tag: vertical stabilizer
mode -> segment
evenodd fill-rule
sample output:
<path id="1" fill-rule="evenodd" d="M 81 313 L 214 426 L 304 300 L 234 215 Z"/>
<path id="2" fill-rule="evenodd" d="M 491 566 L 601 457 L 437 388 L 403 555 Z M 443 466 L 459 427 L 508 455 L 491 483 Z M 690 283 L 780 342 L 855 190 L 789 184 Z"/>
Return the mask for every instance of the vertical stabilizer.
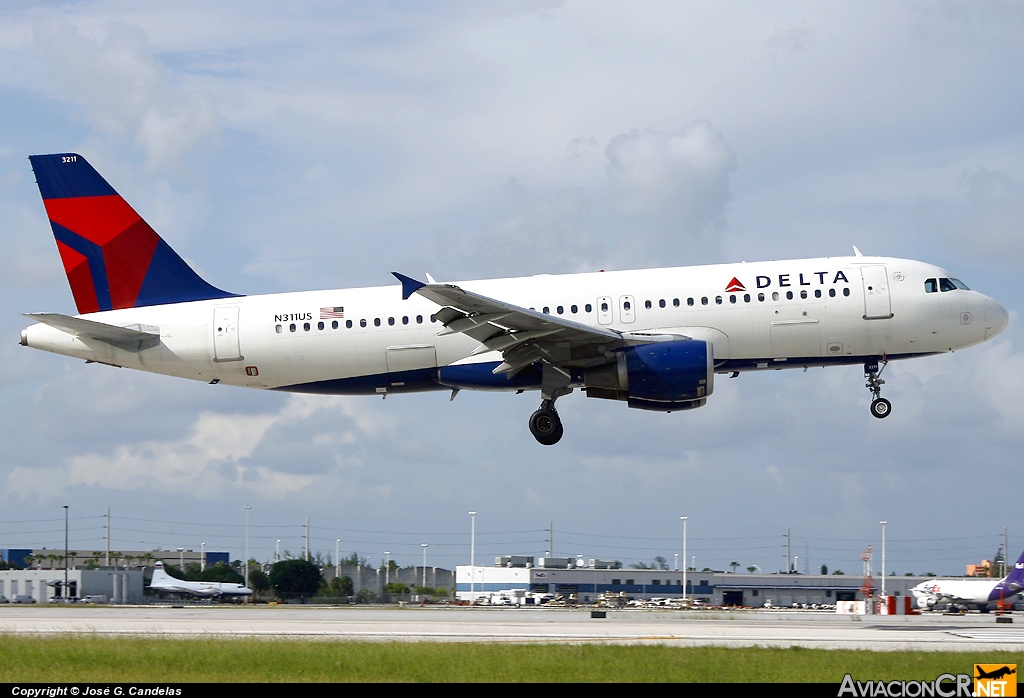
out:
<path id="1" fill-rule="evenodd" d="M 209 284 L 196 274 L 81 155 L 70 153 L 29 156 L 79 313 L 83 314 L 107 310 L 230 297 L 235 296 Z"/>

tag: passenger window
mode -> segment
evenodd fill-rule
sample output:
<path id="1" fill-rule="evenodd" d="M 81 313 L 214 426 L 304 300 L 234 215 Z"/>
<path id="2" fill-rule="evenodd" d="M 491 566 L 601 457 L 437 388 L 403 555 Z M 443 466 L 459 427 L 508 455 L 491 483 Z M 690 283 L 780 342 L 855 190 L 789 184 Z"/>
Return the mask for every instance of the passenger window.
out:
<path id="1" fill-rule="evenodd" d="M 805 290 L 801 290 L 800 295 L 801 299 L 807 299 L 807 291 Z"/>
<path id="2" fill-rule="evenodd" d="M 649 300 L 648 299 L 645 303 L 645 308 L 647 309 L 651 309 L 652 307 L 652 302 Z"/>
<path id="3" fill-rule="evenodd" d="M 347 320 L 346 323 L 346 327 L 347 329 L 351 329 L 353 325 L 352 321 L 351 320 Z"/>
<path id="4" fill-rule="evenodd" d="M 367 322 L 365 319 L 361 319 L 359 324 L 361 328 L 365 328 L 367 326 Z"/>
<path id="5" fill-rule="evenodd" d="M 423 322 L 423 317 L 422 315 L 418 315 L 417 314 L 416 319 L 417 324 L 422 324 Z"/>
<path id="6" fill-rule="evenodd" d="M 749 303 L 751 302 L 751 298 L 750 294 L 744 294 L 744 301 L 745 303 Z"/>
<path id="7" fill-rule="evenodd" d="M 694 304 L 694 299 L 691 297 L 690 296 L 687 300 L 687 305 L 689 306 L 693 306 Z"/>
<path id="8" fill-rule="evenodd" d="M 722 304 L 723 301 L 722 296 L 716 296 L 715 300 L 716 304 Z"/>
<path id="9" fill-rule="evenodd" d="M 631 308 L 631 302 L 627 301 L 624 301 L 623 306 L 624 310 L 629 311 Z M 647 307 L 650 308 L 650 303 L 648 300 L 647 305 Z"/>
<path id="10" fill-rule="evenodd" d="M 788 300 L 792 300 L 794 296 L 792 291 L 787 291 L 786 295 L 787 299 Z"/>
<path id="11" fill-rule="evenodd" d="M 317 324 L 318 330 L 324 330 L 325 326 L 325 325 L 322 321 Z"/>
<path id="12" fill-rule="evenodd" d="M 735 294 L 731 294 L 729 298 L 731 304 L 735 304 L 737 302 L 737 298 Z"/>
<path id="13" fill-rule="evenodd" d="M 337 320 L 333 320 L 335 321 L 332 321 L 332 329 L 336 330 L 339 328 L 339 324 Z"/>
<path id="14" fill-rule="evenodd" d="M 572 314 L 576 314 L 578 311 L 578 307 L 577 305 L 573 305 L 569 307 Z"/>
<path id="15" fill-rule="evenodd" d="M 679 307 L 680 305 L 680 300 L 679 298 L 675 298 L 674 300 L 673 298 L 673 306 L 675 307 Z"/>
<path id="16" fill-rule="evenodd" d="M 308 323 L 304 323 L 303 327 L 304 331 L 309 331 L 310 329 L 310 323 L 306 322 Z"/>
<path id="17" fill-rule="evenodd" d="M 850 297 L 850 289 L 847 287 L 846 286 L 843 290 L 843 295 L 848 297 L 849 295 Z"/>
<path id="18" fill-rule="evenodd" d="M 603 312 L 607 312 L 609 308 L 607 302 L 602 302 L 601 307 L 601 311 Z"/>
<path id="19" fill-rule="evenodd" d="M 563 314 L 564 310 L 563 306 L 559 305 L 561 306 L 557 306 L 556 311 L 559 315 Z"/>
<path id="20" fill-rule="evenodd" d="M 277 324 L 275 328 L 276 333 L 282 333 L 283 329 L 283 328 L 281 324 Z"/>
<path id="21" fill-rule="evenodd" d="M 764 302 L 765 300 L 765 296 L 763 293 L 759 293 L 758 296 L 758 301 L 760 302 Z"/>
<path id="22" fill-rule="evenodd" d="M 297 326 L 293 323 L 289 325 L 289 328 L 290 332 L 296 332 Z"/>
<path id="23" fill-rule="evenodd" d="M 706 297 L 702 297 L 701 300 L 702 305 L 708 305 L 708 298 Z"/>
<path id="24" fill-rule="evenodd" d="M 409 323 L 409 317 L 407 316 L 403 316 L 402 319 L 402 324 L 404 325 L 408 325 Z"/>
<path id="25" fill-rule="evenodd" d="M 779 299 L 779 293 L 777 292 L 773 292 L 772 295 L 772 300 L 774 301 L 778 301 Z"/>
<path id="26" fill-rule="evenodd" d="M 822 294 L 820 289 L 816 289 L 814 293 L 816 299 L 817 298 L 821 298 L 822 296 Z"/>
<path id="27" fill-rule="evenodd" d="M 829 297 L 835 298 L 834 297 L 836 296 L 836 292 L 834 288 L 830 289 L 829 290 Z"/>
<path id="28" fill-rule="evenodd" d="M 592 312 L 592 305 L 588 303 L 588 304 L 585 305 L 585 312 L 588 313 Z"/>
<path id="29" fill-rule="evenodd" d="M 542 312 L 545 314 L 550 314 L 550 310 L 549 307 L 546 306 L 542 308 Z"/>
<path id="30" fill-rule="evenodd" d="M 934 293 L 938 291 L 937 284 L 937 280 L 934 278 L 928 278 L 924 283 L 926 293 Z"/>

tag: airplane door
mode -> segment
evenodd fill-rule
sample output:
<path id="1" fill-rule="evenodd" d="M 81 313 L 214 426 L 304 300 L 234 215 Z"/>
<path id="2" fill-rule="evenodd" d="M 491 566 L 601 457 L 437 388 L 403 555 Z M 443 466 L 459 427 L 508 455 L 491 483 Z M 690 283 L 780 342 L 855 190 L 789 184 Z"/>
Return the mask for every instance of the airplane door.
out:
<path id="1" fill-rule="evenodd" d="M 611 297 L 605 297 L 599 297 L 596 301 L 598 321 L 600 325 L 607 325 L 611 323 L 613 319 L 613 314 L 611 305 L 612 301 Z"/>
<path id="2" fill-rule="evenodd" d="M 239 311 L 239 306 L 214 308 L 214 336 L 215 362 L 223 362 L 238 361 L 243 359 L 240 351 L 238 327 Z"/>
<path id="3" fill-rule="evenodd" d="M 865 306 L 864 319 L 887 319 L 892 318 L 890 295 L 887 280 L 887 271 L 885 265 L 872 265 L 861 267 Z"/>
<path id="4" fill-rule="evenodd" d="M 620 318 L 623 323 L 632 323 L 635 319 L 635 301 L 634 297 L 630 295 L 620 297 Z"/>

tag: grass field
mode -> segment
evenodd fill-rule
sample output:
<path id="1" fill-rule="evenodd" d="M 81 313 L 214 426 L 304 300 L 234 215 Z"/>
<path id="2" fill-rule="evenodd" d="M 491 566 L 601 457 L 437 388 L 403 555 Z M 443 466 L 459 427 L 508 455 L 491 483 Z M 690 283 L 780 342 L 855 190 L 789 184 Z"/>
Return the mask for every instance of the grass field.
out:
<path id="1" fill-rule="evenodd" d="M 652 645 L 520 645 L 473 643 L 380 643 L 337 641 L 120 638 L 81 636 L 59 638 L 0 635 L 0 682 L 448 682 L 519 682 L 840 682 L 846 672 L 859 680 L 931 680 L 943 673 L 971 673 L 974 663 L 1024 663 L 1024 655 L 1010 652 L 888 652 L 759 648 L 681 648 Z"/>

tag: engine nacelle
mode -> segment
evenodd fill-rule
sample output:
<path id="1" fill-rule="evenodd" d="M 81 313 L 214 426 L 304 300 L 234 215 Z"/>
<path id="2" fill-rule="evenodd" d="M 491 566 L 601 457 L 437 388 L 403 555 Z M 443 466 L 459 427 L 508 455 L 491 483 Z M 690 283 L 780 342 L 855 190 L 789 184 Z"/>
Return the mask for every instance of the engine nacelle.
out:
<path id="1" fill-rule="evenodd" d="M 918 608 L 924 609 L 928 609 L 932 608 L 936 605 L 937 599 L 933 596 L 919 596 L 916 600 L 916 604 Z"/>
<path id="2" fill-rule="evenodd" d="M 584 389 L 589 397 L 623 400 L 632 408 L 662 411 L 675 411 L 701 407 L 713 390 L 714 364 L 712 345 L 706 341 L 685 339 L 631 346 L 620 353 L 615 364 L 584 372 Z"/>

